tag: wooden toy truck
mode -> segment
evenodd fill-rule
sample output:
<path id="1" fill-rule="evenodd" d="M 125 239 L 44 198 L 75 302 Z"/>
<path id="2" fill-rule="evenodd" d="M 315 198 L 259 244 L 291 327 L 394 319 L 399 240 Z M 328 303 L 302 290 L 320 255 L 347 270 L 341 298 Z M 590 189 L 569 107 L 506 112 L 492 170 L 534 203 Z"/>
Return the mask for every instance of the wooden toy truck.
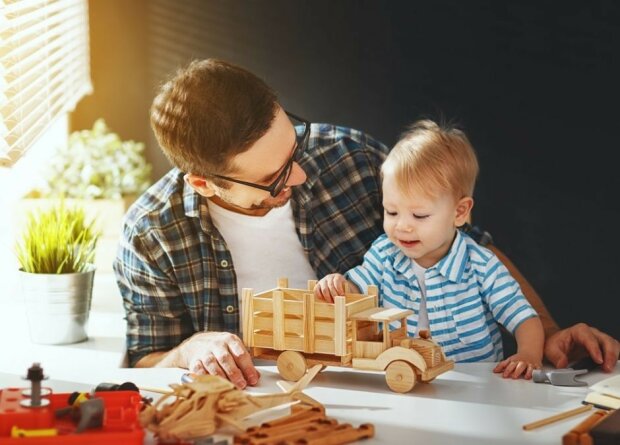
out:
<path id="1" fill-rule="evenodd" d="M 378 307 L 378 288 L 369 285 L 368 295 L 351 293 L 336 297 L 333 304 L 315 299 L 313 289 L 316 281 L 308 281 L 308 290 L 288 288 L 288 280 L 282 277 L 278 282 L 277 288 L 254 295 L 252 289 L 242 289 L 243 340 L 254 357 L 276 360 L 279 372 L 284 379 L 292 381 L 299 380 L 310 366 L 317 364 L 349 367 L 365 370 L 385 371 L 387 385 L 392 391 L 403 393 L 412 390 L 418 379 L 423 382 L 430 382 L 438 375 L 453 368 L 454 362 L 446 359 L 441 347 L 427 337 L 414 339 L 407 336 L 406 318 L 414 312 L 408 310 Z M 388 323 L 400 320 L 400 327 L 390 332 Z"/>

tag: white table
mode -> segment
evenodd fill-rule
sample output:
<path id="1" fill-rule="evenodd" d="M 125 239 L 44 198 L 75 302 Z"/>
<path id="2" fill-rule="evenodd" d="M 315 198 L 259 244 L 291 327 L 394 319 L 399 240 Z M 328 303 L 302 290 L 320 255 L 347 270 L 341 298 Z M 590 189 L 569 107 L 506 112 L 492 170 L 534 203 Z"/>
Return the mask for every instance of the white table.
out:
<path id="1" fill-rule="evenodd" d="M 305 392 L 325 406 L 327 414 L 342 423 L 348 422 L 358 427 L 361 423 L 374 423 L 376 434 L 373 439 L 364 441 L 367 445 L 403 443 L 438 444 L 484 445 L 511 444 L 560 444 L 562 435 L 590 414 L 586 413 L 567 420 L 531 431 L 522 431 L 522 425 L 578 406 L 588 391 L 586 387 L 558 387 L 521 380 L 505 380 L 491 373 L 492 364 L 458 364 L 455 369 L 440 376 L 430 384 L 420 384 L 409 394 L 396 394 L 387 390 L 383 376 L 379 374 L 329 367 L 315 378 Z M 98 383 L 131 381 L 142 387 L 166 388 L 167 384 L 179 382 L 183 369 L 107 369 L 85 363 L 80 365 L 85 371 L 77 378 L 54 375 L 44 384 L 59 392 L 91 389 Z M 259 387 L 251 388 L 251 392 L 278 392 L 276 383 L 279 378 L 275 366 L 258 365 L 262 375 Z M 19 374 L 0 372 L 0 386 L 26 386 L 19 376 L 25 374 L 25 370 Z M 592 372 L 584 378 L 591 384 L 609 375 L 599 372 Z M 620 373 L 620 365 L 615 372 Z"/>
<path id="2" fill-rule="evenodd" d="M 521 380 L 505 380 L 491 372 L 493 363 L 457 364 L 454 370 L 443 374 L 430 384 L 419 384 L 409 394 L 394 394 L 387 389 L 383 374 L 330 367 L 317 376 L 305 392 L 325 406 L 328 415 L 356 426 L 362 423 L 374 423 L 376 430 L 375 438 L 363 442 L 369 445 L 395 443 L 480 445 L 515 444 L 560 444 L 562 435 L 589 414 L 583 414 L 567 420 L 531 431 L 522 431 L 522 425 L 579 406 L 588 391 L 587 387 L 558 387 Z M 184 369 L 134 369 L 120 368 L 124 353 L 124 323 L 121 303 L 112 276 L 96 276 L 96 289 L 88 330 L 90 339 L 86 342 L 63 346 L 35 345 L 29 342 L 25 315 L 17 297 L 0 297 L 0 334 L 2 349 L 0 357 L 0 387 L 28 385 L 21 378 L 33 362 L 40 362 L 50 379 L 45 383 L 57 392 L 91 389 L 99 383 L 133 381 L 137 386 L 167 388 L 168 383 L 178 383 Z M 262 376 L 259 387 L 249 389 L 253 392 L 278 392 L 276 384 L 278 377 L 276 368 L 270 362 L 259 362 Z M 610 375 L 594 370 L 582 378 L 591 384 Z M 614 373 L 620 374 L 620 364 Z"/>

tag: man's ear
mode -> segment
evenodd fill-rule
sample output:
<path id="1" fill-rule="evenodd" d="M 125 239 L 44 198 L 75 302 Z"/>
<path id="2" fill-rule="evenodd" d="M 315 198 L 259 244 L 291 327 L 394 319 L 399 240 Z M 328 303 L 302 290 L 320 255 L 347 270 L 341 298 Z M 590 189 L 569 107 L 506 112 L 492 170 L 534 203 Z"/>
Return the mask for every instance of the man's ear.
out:
<path id="1" fill-rule="evenodd" d="M 203 196 L 208 198 L 215 195 L 215 190 L 210 182 L 203 177 L 196 175 L 187 173 L 184 177 L 185 182 L 191 187 L 198 193 Z"/>
<path id="2" fill-rule="evenodd" d="M 457 202 L 455 214 L 455 226 L 459 227 L 471 221 L 470 217 L 474 202 L 473 197 L 464 197 Z"/>

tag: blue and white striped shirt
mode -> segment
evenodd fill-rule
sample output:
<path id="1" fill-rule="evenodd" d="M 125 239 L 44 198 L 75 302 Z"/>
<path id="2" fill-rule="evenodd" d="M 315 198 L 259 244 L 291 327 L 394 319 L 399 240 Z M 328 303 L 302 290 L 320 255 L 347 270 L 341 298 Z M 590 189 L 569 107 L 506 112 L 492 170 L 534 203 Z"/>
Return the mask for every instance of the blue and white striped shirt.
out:
<path id="1" fill-rule="evenodd" d="M 514 335 L 517 327 L 527 319 L 538 315 L 525 298 L 518 284 L 507 269 L 491 251 L 479 245 L 466 234 L 459 230 L 448 254 L 425 272 L 426 296 L 429 324 L 433 339 L 442 346 L 447 357 L 458 362 L 498 361 L 503 358 L 502 340 L 497 322 Z M 377 238 L 365 256 L 362 264 L 349 270 L 345 276 L 365 293 L 368 285 L 373 284 L 378 286 L 382 306 L 412 309 L 415 315 L 419 313 L 421 294 L 410 259 L 384 235 Z M 417 315 L 407 321 L 409 335 L 415 335 L 417 328 Z"/>

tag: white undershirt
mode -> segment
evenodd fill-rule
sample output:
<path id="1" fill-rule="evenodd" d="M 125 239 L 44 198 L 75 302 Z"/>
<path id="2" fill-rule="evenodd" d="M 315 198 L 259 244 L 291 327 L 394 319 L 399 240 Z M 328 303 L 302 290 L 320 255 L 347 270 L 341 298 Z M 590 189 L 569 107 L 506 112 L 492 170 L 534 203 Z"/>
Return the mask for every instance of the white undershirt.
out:
<path id="1" fill-rule="evenodd" d="M 296 232 L 290 200 L 285 206 L 270 210 L 267 214 L 261 217 L 241 214 L 227 210 L 207 200 L 212 221 L 223 237 L 231 254 L 236 275 L 238 292 L 241 299 L 242 288 L 252 288 L 255 293 L 275 288 L 279 277 L 286 277 L 289 281 L 289 287 L 307 289 L 307 280 L 316 279 L 316 275 L 310 265 Z"/>
<path id="2" fill-rule="evenodd" d="M 420 290 L 421 294 L 420 305 L 418 316 L 418 324 L 416 334 L 421 330 L 425 329 L 429 329 L 429 324 L 427 308 L 426 302 L 426 298 L 425 275 L 426 269 L 418 265 L 413 259 L 411 260 L 413 271 L 416 276 Z"/>

